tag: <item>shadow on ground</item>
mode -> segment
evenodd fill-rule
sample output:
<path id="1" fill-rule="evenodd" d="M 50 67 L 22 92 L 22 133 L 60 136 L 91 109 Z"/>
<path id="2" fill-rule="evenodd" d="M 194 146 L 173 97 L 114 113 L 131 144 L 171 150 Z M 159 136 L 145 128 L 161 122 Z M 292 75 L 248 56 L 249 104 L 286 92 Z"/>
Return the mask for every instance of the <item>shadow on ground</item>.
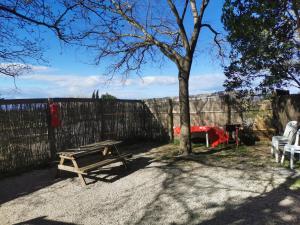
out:
<path id="1" fill-rule="evenodd" d="M 229 145 L 224 147 L 218 148 L 211 148 L 200 152 L 196 152 L 193 154 L 198 155 L 212 155 L 216 153 L 221 153 L 219 152 L 226 151 L 234 149 L 232 147 L 232 145 Z"/>
<path id="2" fill-rule="evenodd" d="M 50 220 L 45 217 L 47 216 L 41 216 L 43 217 L 39 217 L 29 220 L 19 223 L 14 224 L 17 225 L 77 225 L 74 223 L 70 223 L 53 220 Z"/>
<path id="3" fill-rule="evenodd" d="M 274 170 L 249 167 L 250 164 L 240 163 L 246 166 L 241 169 L 232 169 L 231 165 L 219 166 L 216 154 L 226 154 L 221 159 L 228 163 L 225 159 L 235 160 L 234 164 L 245 156 L 250 157 L 247 151 L 241 148 L 240 152 L 226 148 L 215 150 L 205 150 L 189 158 L 166 157 L 169 160 L 159 160 L 166 151 L 176 151 L 176 145 L 166 145 L 156 148 L 158 146 L 145 144 L 141 148 L 130 146 L 123 151 L 131 151 L 135 148 L 139 149 L 132 160 L 130 169 L 126 172 L 121 165 L 96 171 L 92 176 L 97 181 L 113 182 L 142 168 L 150 177 L 141 176 L 144 180 L 118 199 L 111 204 L 103 206 L 120 213 L 126 210 L 124 224 L 179 224 L 193 224 L 202 225 L 225 224 L 252 224 L 256 225 L 263 224 L 300 224 L 300 190 L 290 188 L 300 178 L 298 174 L 284 169 Z M 38 173 L 30 173 L 17 179 L 13 179 L 9 182 L 1 181 L 0 192 L 6 194 L 5 198 L 0 201 L 5 202 L 34 191 L 56 182 L 53 178 L 49 179 L 49 169 Z M 45 216 L 41 216 L 18 224 L 71 224 L 57 221 L 48 220 Z M 133 198 L 138 191 L 143 197 L 137 200 Z M 12 188 L 6 184 L 13 185 L 12 180 L 20 182 Z M 254 155 L 252 161 L 261 160 Z M 135 200 L 133 204 L 128 204 L 131 199 Z M 134 180 L 135 176 L 131 176 L 129 182 Z M 131 212 L 127 207 L 134 208 Z M 29 176 L 32 181 L 26 180 Z M 253 149 L 254 153 L 259 150 Z M 98 205 L 97 209 L 102 210 Z M 133 214 L 128 215 L 128 211 Z M 210 156 L 213 160 L 209 161 Z M 146 203 L 143 198 L 147 199 Z"/>
<path id="4" fill-rule="evenodd" d="M 159 224 L 164 224 L 166 213 L 172 213 L 171 207 L 164 199 L 172 199 L 172 205 L 178 205 L 177 210 L 182 212 L 182 218 L 181 222 L 170 222 L 166 224 L 192 224 L 205 225 L 228 224 L 249 224 L 253 225 L 270 224 L 300 224 L 300 190 L 291 190 L 290 186 L 300 177 L 290 178 L 278 186 L 273 185 L 273 176 L 266 180 L 262 192 L 258 191 L 245 190 L 236 188 L 229 184 L 225 186 L 221 179 L 217 180 L 207 174 L 202 176 L 207 182 L 201 184 L 194 176 L 191 172 L 179 167 L 173 163 L 159 168 L 168 175 L 163 184 L 162 190 L 156 195 L 155 199 L 144 208 L 144 213 L 140 220 L 133 224 L 150 224 L 155 221 Z M 255 197 L 249 197 L 237 204 L 235 197 L 228 197 L 227 201 L 223 202 L 213 197 L 207 201 L 203 201 L 199 200 L 199 205 L 193 206 L 189 203 L 189 198 L 199 198 L 199 196 L 215 196 L 218 191 L 230 195 L 231 192 L 247 192 L 256 195 Z M 206 211 L 215 211 L 208 220 L 205 215 Z M 242 177 L 246 176 L 246 172 L 241 174 L 241 183 Z M 184 177 L 180 176 L 181 173 L 189 174 Z M 272 186 L 273 190 L 269 191 L 267 186 Z M 252 180 L 258 179 L 254 173 Z M 130 221 L 126 224 L 132 224 Z M 167 212 L 169 209 L 171 212 Z"/>
<path id="5" fill-rule="evenodd" d="M 298 190 L 293 191 L 289 189 L 289 186 L 293 184 L 295 179 L 288 179 L 287 181 L 271 191 L 252 198 L 248 198 L 245 202 L 239 205 L 235 205 L 227 204 L 224 205 L 224 210 L 216 213 L 213 218 L 203 222 L 199 223 L 199 225 L 232 224 L 251 224 L 255 225 L 266 224 L 300 224 L 300 209 L 299 205 L 300 197 L 299 198 L 300 191 Z"/>
<path id="6" fill-rule="evenodd" d="M 119 163 L 115 166 L 113 165 L 103 168 L 94 171 L 89 175 L 83 176 L 89 179 L 91 181 L 87 181 L 87 185 L 89 185 L 98 182 L 98 181 L 103 182 L 111 183 L 131 174 L 140 169 L 144 168 L 150 164 L 151 163 L 149 158 L 141 157 L 137 157 L 139 158 L 135 158 L 128 161 L 128 168 L 126 169 L 123 164 Z M 70 172 L 69 175 L 70 177 Z"/>
<path id="7" fill-rule="evenodd" d="M 73 173 L 63 172 L 61 176 L 57 177 L 57 171 L 56 165 L 45 169 L 35 170 L 18 175 L 1 179 L 0 180 L 0 205 L 4 203 L 12 200 L 16 198 L 24 196 L 54 184 L 68 178 L 73 177 L 77 180 L 77 175 Z M 145 167 L 150 163 L 148 158 L 138 157 L 134 157 L 134 155 L 142 153 L 147 152 L 153 148 L 163 144 L 149 142 L 151 143 L 140 143 L 122 146 L 119 151 L 125 152 L 129 152 L 133 153 L 133 158 L 129 164 L 129 169 L 127 170 L 124 169 L 123 165 L 119 165 L 115 167 L 107 168 L 103 168 L 103 170 L 99 170 L 94 173 L 90 176 L 91 180 L 88 184 L 94 183 L 98 181 L 107 182 L 113 182 L 126 176 L 136 171 Z"/>

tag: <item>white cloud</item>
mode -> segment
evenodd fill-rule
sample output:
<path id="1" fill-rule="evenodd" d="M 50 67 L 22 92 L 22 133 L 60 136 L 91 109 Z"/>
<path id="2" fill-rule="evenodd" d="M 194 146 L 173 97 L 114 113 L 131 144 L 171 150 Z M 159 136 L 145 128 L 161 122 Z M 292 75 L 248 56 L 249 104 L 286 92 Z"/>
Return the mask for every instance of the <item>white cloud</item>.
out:
<path id="1" fill-rule="evenodd" d="M 177 77 L 171 76 L 142 76 L 144 77 L 129 78 L 125 80 L 125 81 L 121 83 L 126 86 L 134 85 L 146 87 L 146 86 L 163 85 L 172 85 L 177 84 L 178 80 Z M 120 80 L 116 79 L 115 78 L 114 83 L 120 82 Z"/>
<path id="2" fill-rule="evenodd" d="M 105 86 L 117 87 L 124 86 L 142 86 L 163 85 L 173 85 L 178 83 L 177 78 L 172 76 L 147 76 L 140 78 L 138 77 L 134 79 L 132 78 L 123 81 L 122 79 L 118 77 L 111 79 L 111 80 L 104 76 L 98 75 L 83 76 L 75 75 L 62 75 L 40 74 L 34 74 L 32 75 L 28 75 L 20 77 L 20 79 L 24 80 L 37 81 L 46 82 L 49 84 L 55 84 L 56 86 L 67 87 L 73 86 L 74 87 L 89 88 L 96 87 L 100 85 Z"/>
<path id="3" fill-rule="evenodd" d="M 51 84 L 56 86 L 63 87 L 71 87 L 90 88 L 95 87 L 99 85 L 105 84 L 105 79 L 99 76 L 86 76 L 66 75 L 60 75 L 40 74 L 35 74 L 33 75 L 23 76 L 19 79 L 34 81 L 39 81 L 46 82 L 51 85 Z"/>
<path id="4" fill-rule="evenodd" d="M 142 85 L 148 86 L 151 85 L 172 85 L 177 84 L 178 80 L 177 77 L 171 76 L 147 76 L 142 78 Z"/>
<path id="5" fill-rule="evenodd" d="M 40 66 L 29 64 L 17 63 L 17 62 L 15 63 L 0 63 L 0 67 L 5 67 L 20 68 L 29 69 L 31 73 L 32 72 L 47 72 L 51 70 L 53 68 L 46 66 Z"/>
<path id="6" fill-rule="evenodd" d="M 223 87 L 224 79 L 225 81 L 225 76 L 222 74 L 204 74 L 202 75 L 191 76 L 190 79 L 190 88 L 191 92 L 199 92 L 197 93 L 212 92 L 219 91 L 224 89 Z"/>
<path id="7" fill-rule="evenodd" d="M 17 83 L 19 90 L 17 94 L 10 96 L 17 97 L 90 97 L 94 90 L 99 89 L 100 95 L 107 92 L 116 96 L 119 98 L 130 98 L 135 99 L 159 97 L 174 96 L 178 96 L 178 80 L 177 76 L 156 76 L 132 77 L 125 80 L 118 76 L 108 80 L 108 78 L 102 75 L 91 75 L 87 76 L 73 75 L 62 75 L 46 73 L 34 73 L 30 75 L 25 75 L 18 78 Z M 203 74 L 201 75 L 191 75 L 190 80 L 190 94 L 195 94 L 211 92 L 222 90 L 222 86 L 224 79 L 224 75 L 220 74 Z M 44 71 L 48 71 L 48 68 L 34 68 L 37 70 Z"/>
<path id="8" fill-rule="evenodd" d="M 46 66 L 42 66 L 28 65 L 31 69 L 33 72 L 47 72 L 53 70 L 51 67 Z"/>

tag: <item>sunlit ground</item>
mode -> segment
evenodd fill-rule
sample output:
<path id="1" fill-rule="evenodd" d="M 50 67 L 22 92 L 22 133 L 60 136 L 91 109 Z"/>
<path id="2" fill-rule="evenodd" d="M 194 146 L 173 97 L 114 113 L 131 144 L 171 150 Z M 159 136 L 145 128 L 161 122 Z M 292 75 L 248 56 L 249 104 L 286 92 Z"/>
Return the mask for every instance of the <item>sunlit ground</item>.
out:
<path id="1" fill-rule="evenodd" d="M 275 163 L 270 154 L 268 143 L 258 143 L 254 146 L 241 146 L 237 148 L 233 145 L 226 145 L 213 149 L 208 149 L 202 144 L 194 144 L 193 155 L 181 157 L 178 144 L 141 143 L 124 147 L 122 151 L 130 151 L 134 153 L 130 163 L 130 169 L 126 171 L 121 164 L 115 164 L 95 172 L 86 187 L 81 186 L 79 179 L 75 176 L 65 173 L 59 179 L 55 179 L 55 168 L 37 170 L 0 180 L 0 224 L 167 224 L 300 224 L 300 195 L 299 163 L 296 163 L 296 169 L 290 171 L 287 160 L 283 167 Z"/>

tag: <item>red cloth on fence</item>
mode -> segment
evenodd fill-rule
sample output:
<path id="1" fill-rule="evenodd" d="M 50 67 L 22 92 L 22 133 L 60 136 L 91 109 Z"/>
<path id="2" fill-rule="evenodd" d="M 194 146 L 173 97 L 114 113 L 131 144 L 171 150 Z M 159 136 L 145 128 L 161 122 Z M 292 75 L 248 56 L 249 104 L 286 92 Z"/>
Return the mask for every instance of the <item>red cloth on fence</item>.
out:
<path id="1" fill-rule="evenodd" d="M 56 128 L 61 126 L 61 121 L 59 117 L 59 105 L 56 103 L 52 103 L 49 105 L 50 113 L 51 123 L 51 127 Z"/>

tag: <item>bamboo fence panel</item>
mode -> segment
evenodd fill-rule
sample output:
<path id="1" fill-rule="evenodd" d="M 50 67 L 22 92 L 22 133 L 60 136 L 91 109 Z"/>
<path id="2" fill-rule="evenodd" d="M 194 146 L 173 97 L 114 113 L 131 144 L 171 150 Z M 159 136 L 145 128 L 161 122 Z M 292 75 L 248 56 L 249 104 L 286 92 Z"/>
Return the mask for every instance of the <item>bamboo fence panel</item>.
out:
<path id="1" fill-rule="evenodd" d="M 162 140 L 167 138 L 167 134 L 165 129 L 147 107 L 143 101 L 133 100 L 112 100 L 69 98 L 56 98 L 52 101 L 59 105 L 59 113 L 62 124 L 59 128 L 51 128 L 49 124 L 50 118 L 47 99 L 30 99 L 8 100 L 0 100 L 0 175 L 5 173 L 23 170 L 24 168 L 34 167 L 47 162 L 51 159 L 51 148 L 54 148 L 54 153 L 67 149 L 107 139 L 130 140 Z"/>
<path id="2" fill-rule="evenodd" d="M 78 146 L 103 140 L 111 139 L 126 140 L 132 139 L 136 140 L 144 138 L 151 139 L 157 139 L 164 133 L 159 130 L 163 128 L 157 124 L 161 123 L 152 116 L 146 114 L 151 112 L 145 108 L 142 101 L 127 100 L 93 100 L 83 102 L 73 101 L 64 102 L 62 101 L 56 102 L 60 105 L 61 113 L 62 126 L 55 130 L 55 138 L 56 148 L 59 152 L 64 149 Z"/>
<path id="3" fill-rule="evenodd" d="M 287 118 L 296 118 L 300 114 L 295 112 L 300 109 L 295 99 L 299 99 L 299 95 L 293 95 L 282 97 L 275 96 L 271 99 L 264 99 L 263 96 L 254 96 L 249 104 L 248 109 L 242 110 L 234 95 L 231 96 L 217 93 L 218 94 L 207 94 L 190 97 L 190 112 L 191 126 L 218 126 L 223 127 L 227 124 L 253 124 L 254 131 L 260 140 L 267 139 L 274 135 L 274 130 L 282 130 L 282 128 L 277 129 L 279 120 L 284 124 L 286 124 Z M 151 112 L 160 123 L 165 130 L 169 129 L 169 136 L 171 137 L 173 127 L 180 127 L 180 111 L 178 98 L 162 98 L 160 99 L 150 99 L 146 100 L 146 104 Z M 285 105 L 285 110 L 282 111 L 283 107 L 275 108 L 281 105 Z M 167 104 L 169 100 L 171 106 Z M 291 109 L 286 113 L 288 108 Z M 275 118 L 278 113 L 277 120 Z M 226 98 L 230 97 L 229 100 Z M 291 100 L 286 100 L 286 98 Z M 282 112 L 278 114 L 281 110 Z"/>
<path id="4" fill-rule="evenodd" d="M 59 104 L 60 114 L 62 125 L 54 130 L 54 140 L 57 151 L 61 151 L 68 148 L 72 148 L 91 143 L 101 140 L 100 136 L 101 130 L 101 121 L 99 118 L 99 110 L 97 106 L 97 102 L 93 101 L 85 102 L 77 101 L 54 101 Z"/>
<path id="5" fill-rule="evenodd" d="M 144 101 L 134 100 L 109 100 L 78 98 L 56 98 L 52 100 L 59 105 L 62 126 L 57 128 L 50 128 L 49 123 L 48 99 L 30 99 L 0 100 L 0 174 L 21 170 L 49 162 L 53 147 L 55 153 L 65 149 L 108 139 L 129 140 L 164 140 L 171 139 L 173 128 L 180 125 L 179 116 L 179 103 L 177 98 L 149 99 Z M 281 132 L 288 120 L 300 120 L 300 108 L 299 101 L 300 95 L 280 96 L 270 99 L 255 98 L 247 111 L 240 111 L 234 103 L 226 101 L 225 97 L 221 95 L 207 95 L 190 98 L 191 125 L 213 125 L 222 126 L 228 123 L 240 123 L 244 121 L 249 121 L 255 124 L 254 129 L 269 138 L 272 129 Z"/>
<path id="6" fill-rule="evenodd" d="M 48 134 L 47 129 L 48 129 L 47 122 L 47 104 L 43 103 L 19 103 L 15 104 L 1 104 L 0 107 L 0 174 L 15 170 L 21 170 L 24 168 L 29 167 L 46 162 L 49 158 Z"/>

